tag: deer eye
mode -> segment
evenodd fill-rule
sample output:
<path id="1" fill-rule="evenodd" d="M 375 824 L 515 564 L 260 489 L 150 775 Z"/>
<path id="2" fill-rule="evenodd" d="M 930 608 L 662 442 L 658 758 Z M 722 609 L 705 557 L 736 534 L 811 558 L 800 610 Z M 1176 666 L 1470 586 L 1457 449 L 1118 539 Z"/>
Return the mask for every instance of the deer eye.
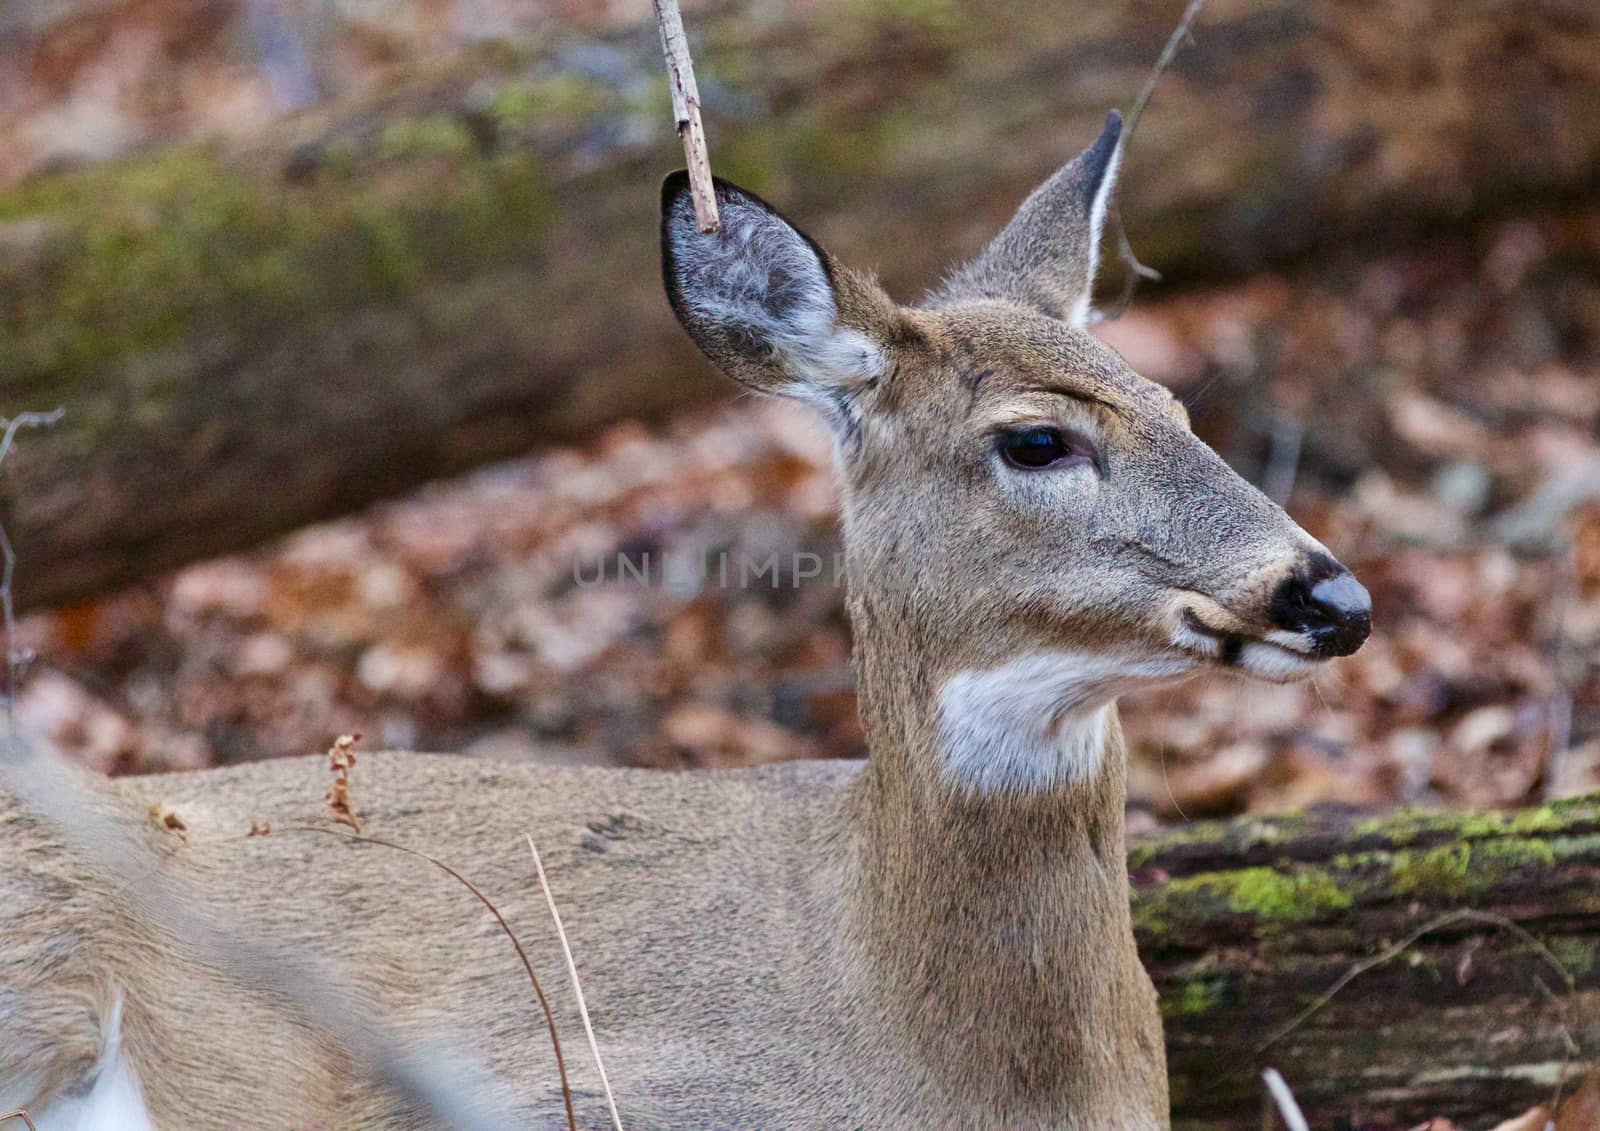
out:
<path id="1" fill-rule="evenodd" d="M 1038 470 L 1062 465 L 1069 462 L 1083 462 L 1093 460 L 1093 450 L 1087 443 L 1054 428 L 1040 426 L 1002 432 L 998 438 L 997 447 L 1005 461 L 1012 466 L 1024 470 Z"/>

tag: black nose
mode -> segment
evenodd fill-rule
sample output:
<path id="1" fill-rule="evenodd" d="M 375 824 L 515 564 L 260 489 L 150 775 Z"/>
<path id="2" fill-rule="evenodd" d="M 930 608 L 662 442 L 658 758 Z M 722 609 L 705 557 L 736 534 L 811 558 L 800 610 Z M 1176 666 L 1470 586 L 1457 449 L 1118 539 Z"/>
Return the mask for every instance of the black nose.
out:
<path id="1" fill-rule="evenodd" d="M 1330 559 L 1318 559 L 1307 570 L 1298 571 L 1280 585 L 1274 596 L 1270 611 L 1272 621 L 1281 628 L 1307 635 L 1311 640 L 1315 654 L 1324 657 L 1347 656 L 1358 650 L 1371 632 L 1371 599 L 1368 592 L 1347 569 Z"/>

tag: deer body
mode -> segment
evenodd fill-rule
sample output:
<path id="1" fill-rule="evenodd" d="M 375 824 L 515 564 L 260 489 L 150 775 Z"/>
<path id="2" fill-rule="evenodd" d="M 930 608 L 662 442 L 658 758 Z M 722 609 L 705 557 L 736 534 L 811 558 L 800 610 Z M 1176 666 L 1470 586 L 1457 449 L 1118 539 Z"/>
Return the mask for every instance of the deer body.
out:
<path id="1" fill-rule="evenodd" d="M 1114 701 L 1121 692 L 1217 665 L 1276 680 L 1300 678 L 1365 639 L 1370 605 L 1348 572 L 1190 433 L 1182 407 L 1081 330 L 1119 146 L 1114 115 L 1101 139 L 1032 195 L 990 248 L 920 307 L 898 307 L 869 278 L 849 272 L 755 197 L 720 184 L 721 233 L 699 235 L 681 175 L 664 188 L 663 245 L 669 298 L 691 337 L 737 382 L 815 404 L 837 437 L 860 708 L 872 753 L 866 764 L 800 764 L 746 771 L 691 774 L 513 767 L 413 753 L 364 757 L 353 780 L 371 833 L 435 853 L 487 892 L 519 933 L 552 998 L 583 1127 L 608 1122 L 523 837 L 537 838 L 568 930 L 617 1102 L 630 1126 L 1008 1126 L 1143 1131 L 1168 1125 L 1160 1019 L 1131 937 L 1123 839 L 1124 754 Z M 117 881 L 114 853 L 93 854 L 0 793 L 0 1110 L 20 1103 L 79 1129 L 97 1081 L 133 1080 L 112 1099 L 156 1127 L 414 1127 L 432 1119 L 357 1066 L 320 1021 L 141 905 L 142 881 Z M 520 1124 L 549 1128 L 565 1122 L 547 1037 L 513 952 L 467 893 L 413 857 L 289 829 L 321 820 L 322 763 L 290 759 L 178 777 L 84 782 L 90 808 L 160 862 L 145 877 L 255 940 L 327 962 L 397 1040 L 461 1048 L 489 1070 L 485 1092 Z M 147 820 L 150 804 L 170 805 L 188 825 L 187 843 Z M 280 831 L 244 840 L 255 819 Z"/>
<path id="2" fill-rule="evenodd" d="M 819 763 L 709 774 L 510 767 L 440 756 L 389 754 L 361 759 L 356 792 L 372 832 L 437 851 L 492 896 L 527 948 L 554 1006 L 582 1127 L 606 1126 L 607 1115 L 523 836 L 536 835 L 563 916 L 617 1100 L 630 1126 L 984 1126 L 1046 1123 L 1060 1099 L 1092 1090 L 1082 1126 L 1161 1127 L 1165 1089 L 1158 1030 L 1144 1023 L 1151 992 L 1129 948 L 1073 945 L 1089 932 L 1126 934 L 1126 879 L 1115 858 L 1102 871 L 1081 866 L 1094 846 L 1076 833 L 1038 847 L 1036 861 L 928 859 L 947 831 L 927 827 L 927 842 L 874 851 L 875 830 L 859 821 L 869 791 L 880 788 L 858 765 Z M 149 803 L 170 806 L 189 824 L 188 843 L 148 828 L 174 878 L 263 940 L 325 957 L 402 1039 L 438 1039 L 474 1054 L 498 1083 L 498 1106 L 541 1128 L 565 1125 L 555 1064 L 541 1014 L 512 949 L 467 893 L 425 863 L 393 852 L 280 830 L 321 822 L 322 759 L 288 759 L 210 773 L 123 780 L 100 793 L 109 809 L 142 817 Z M 122 997 L 122 1047 L 154 1127 L 416 1127 L 380 1084 L 352 1077 L 349 1057 L 290 1014 L 81 876 L 71 906 L 48 908 L 26 878 L 1 880 L 9 963 L 26 949 L 58 953 L 37 1013 L 8 1011 L 7 1053 L 34 1041 L 60 1059 L 51 1074 L 83 1080 L 100 1060 L 104 1001 Z M 60 868 L 65 849 L 35 826 L 21 842 Z M 1043 810 L 1015 815 L 1032 836 L 1065 820 Z M 238 832 L 267 817 L 280 832 L 242 840 Z M 1087 997 L 1078 1003 L 1040 992 L 1035 980 Z M 976 816 L 953 807 L 942 819 L 958 825 Z"/>

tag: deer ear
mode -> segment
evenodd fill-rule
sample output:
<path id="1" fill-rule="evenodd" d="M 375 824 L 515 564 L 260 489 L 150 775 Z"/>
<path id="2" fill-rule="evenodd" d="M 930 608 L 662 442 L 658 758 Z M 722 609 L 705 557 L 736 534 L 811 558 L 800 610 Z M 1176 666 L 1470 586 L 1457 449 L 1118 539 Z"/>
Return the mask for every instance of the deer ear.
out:
<path id="1" fill-rule="evenodd" d="M 1020 302 L 1081 328 L 1088 320 L 1102 232 L 1120 161 L 1122 120 L 1119 111 L 1112 110 L 1098 139 L 1031 194 L 1002 231 L 972 263 L 954 273 L 928 302 L 931 306 L 966 299 L 1007 299 Z"/>
<path id="2" fill-rule="evenodd" d="M 759 198 L 719 179 L 715 183 L 721 226 L 717 233 L 701 234 L 696 221 L 686 172 L 669 174 L 662 189 L 662 249 L 665 286 L 676 316 L 699 348 L 732 379 L 758 391 L 808 399 L 820 404 L 831 416 L 846 409 L 851 392 L 874 382 L 886 370 L 886 350 L 864 331 L 841 323 L 837 267 L 820 247 Z"/>

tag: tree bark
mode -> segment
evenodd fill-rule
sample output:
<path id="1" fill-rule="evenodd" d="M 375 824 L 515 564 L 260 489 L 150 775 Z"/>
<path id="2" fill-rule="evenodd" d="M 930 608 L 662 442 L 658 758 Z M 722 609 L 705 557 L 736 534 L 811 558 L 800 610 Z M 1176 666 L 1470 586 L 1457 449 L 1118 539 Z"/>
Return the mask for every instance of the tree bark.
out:
<path id="1" fill-rule="evenodd" d="M 1262 1068 L 1274 1066 L 1284 1074 L 1314 1128 L 1410 1127 L 1440 1114 L 1468 1126 L 1487 1126 L 1552 1098 L 1559 1081 L 1570 1087 L 1600 1056 L 1600 794 L 1514 815 L 1403 812 L 1376 819 L 1316 815 L 1193 826 L 1135 843 L 1129 858 L 1135 879 L 1134 916 L 1142 954 L 1160 992 L 1166 1027 L 1175 1129 L 1259 1128 Z M 1400 953 L 1355 977 L 1312 1013 L 1307 1011 L 1356 966 L 1393 949 Z"/>
<path id="2" fill-rule="evenodd" d="M 672 327 L 657 277 L 655 184 L 678 155 L 654 28 L 647 22 L 607 40 L 488 48 L 466 63 L 395 86 L 369 102 L 295 120 L 247 148 L 193 147 L 44 178 L 0 195 L 0 413 L 66 406 L 68 419 L 48 434 L 29 434 L 0 479 L 0 509 L 23 556 L 17 594 L 24 607 L 62 601 L 252 542 L 487 460 L 588 434 L 613 418 L 663 414 L 724 388 Z M 1133 141 L 1122 178 L 1122 211 L 1142 259 L 1172 276 L 1224 275 L 1354 240 L 1384 241 L 1471 216 L 1581 195 L 1600 183 L 1600 12 L 1581 0 L 1414 0 L 1233 0 L 1204 12 Z M 835 0 L 776 15 L 769 5 L 715 3 L 689 12 L 717 169 L 776 200 L 853 262 L 885 265 L 890 286 L 909 299 L 994 231 L 1029 188 L 1094 136 L 1106 107 L 1132 99 L 1182 6 L 1148 1 L 1063 8 L 1054 0 L 858 4 Z"/>

